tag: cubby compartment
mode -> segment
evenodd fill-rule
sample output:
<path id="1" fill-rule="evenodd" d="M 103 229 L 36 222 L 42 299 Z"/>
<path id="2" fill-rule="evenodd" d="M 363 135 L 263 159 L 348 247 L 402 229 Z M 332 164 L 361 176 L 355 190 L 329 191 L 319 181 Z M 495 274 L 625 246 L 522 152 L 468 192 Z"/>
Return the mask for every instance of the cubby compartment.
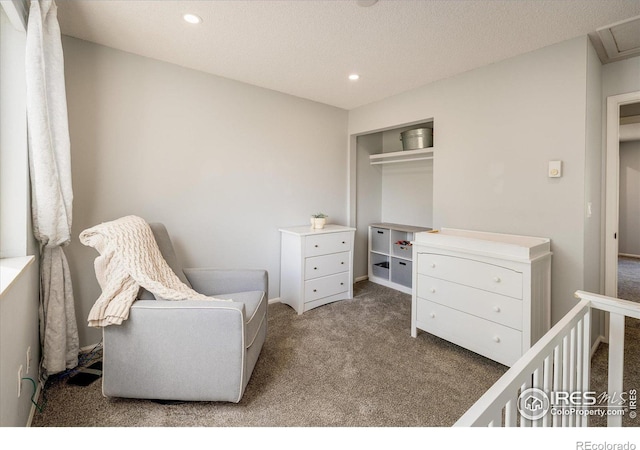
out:
<path id="1" fill-rule="evenodd" d="M 371 271 L 373 275 L 378 278 L 385 280 L 389 280 L 390 268 L 390 264 L 388 256 L 375 253 L 371 253 L 370 257 L 371 261 Z"/>
<path id="2" fill-rule="evenodd" d="M 390 234 L 390 230 L 388 229 L 376 227 L 371 227 L 371 251 L 376 252 L 387 254 L 389 253 Z"/>
<path id="3" fill-rule="evenodd" d="M 404 231 L 394 230 L 390 230 L 391 255 L 407 259 L 412 259 L 412 248 L 411 241 L 413 238 L 413 233 Z"/>
<path id="4" fill-rule="evenodd" d="M 411 288 L 412 286 L 412 261 L 393 257 L 391 260 L 390 278 L 391 282 L 399 284 L 406 287 Z"/>

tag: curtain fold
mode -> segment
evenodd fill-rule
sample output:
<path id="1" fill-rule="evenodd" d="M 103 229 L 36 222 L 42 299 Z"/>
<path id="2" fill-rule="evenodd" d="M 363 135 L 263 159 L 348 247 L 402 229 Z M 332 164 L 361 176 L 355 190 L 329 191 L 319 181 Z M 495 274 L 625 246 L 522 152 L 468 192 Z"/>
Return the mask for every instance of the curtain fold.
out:
<path id="1" fill-rule="evenodd" d="M 75 315 L 73 291 L 68 263 L 63 248 L 71 241 L 72 207 L 73 194 L 71 176 L 70 143 L 67 112 L 63 52 L 55 2 L 44 0 L 31 0 L 26 41 L 27 111 L 29 142 L 29 157 L 32 199 L 32 216 L 34 233 L 41 246 L 40 335 L 42 350 L 41 368 L 44 377 L 77 366 L 79 349 L 77 323 Z"/>

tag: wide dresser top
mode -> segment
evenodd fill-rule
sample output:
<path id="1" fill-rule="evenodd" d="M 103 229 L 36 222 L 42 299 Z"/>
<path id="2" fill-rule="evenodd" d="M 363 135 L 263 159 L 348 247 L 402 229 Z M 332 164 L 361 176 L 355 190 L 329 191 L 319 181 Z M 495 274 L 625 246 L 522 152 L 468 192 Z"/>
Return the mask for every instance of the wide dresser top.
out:
<path id="1" fill-rule="evenodd" d="M 485 232 L 447 228 L 428 232 L 416 233 L 413 243 L 443 248 L 453 249 L 517 260 L 532 260 L 551 253 L 550 248 L 550 239 L 545 238 Z"/>
<path id="2" fill-rule="evenodd" d="M 280 232 L 302 236 L 309 235 L 314 235 L 319 234 L 340 232 L 349 231 L 355 231 L 357 228 L 353 228 L 334 224 L 327 224 L 321 229 L 313 229 L 310 225 L 298 226 L 283 228 L 278 229 Z"/>

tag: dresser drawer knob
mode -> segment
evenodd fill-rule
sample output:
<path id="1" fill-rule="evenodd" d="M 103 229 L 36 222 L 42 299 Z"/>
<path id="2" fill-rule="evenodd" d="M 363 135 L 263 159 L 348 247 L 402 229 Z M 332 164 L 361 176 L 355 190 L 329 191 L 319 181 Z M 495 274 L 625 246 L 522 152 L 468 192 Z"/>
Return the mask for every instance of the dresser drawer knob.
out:
<path id="1" fill-rule="evenodd" d="M 317 289 L 314 289 L 313 292 L 317 292 Z"/>
<path id="2" fill-rule="evenodd" d="M 430 291 L 431 293 L 435 293 L 436 291 L 436 289 L 435 288 L 431 288 Z"/>
<path id="3" fill-rule="evenodd" d="M 436 314 L 435 316 L 435 313 L 431 312 L 433 313 L 430 313 L 430 317 L 433 318 L 435 318 Z"/>
<path id="4" fill-rule="evenodd" d="M 342 262 L 341 261 L 341 265 L 344 265 L 346 263 Z"/>
<path id="5" fill-rule="evenodd" d="M 501 278 L 496 276 L 496 277 L 493 278 L 494 282 L 499 283 L 501 282 Z"/>
<path id="6" fill-rule="evenodd" d="M 315 244 L 314 247 L 317 248 L 320 246 L 317 244 Z"/>
<path id="7" fill-rule="evenodd" d="M 342 241 L 342 244 L 346 244 L 346 241 Z"/>
<path id="8" fill-rule="evenodd" d="M 496 336 L 493 337 L 494 342 L 499 343 L 500 343 L 501 340 L 500 337 Z"/>
<path id="9" fill-rule="evenodd" d="M 494 306 L 493 309 L 496 312 L 500 312 L 501 310 L 502 309 L 498 306 Z"/>
<path id="10" fill-rule="evenodd" d="M 317 270 L 319 268 L 315 267 L 314 266 L 314 270 Z"/>
<path id="11" fill-rule="evenodd" d="M 431 268 L 435 268 L 436 266 L 436 264 L 435 263 L 431 263 Z"/>

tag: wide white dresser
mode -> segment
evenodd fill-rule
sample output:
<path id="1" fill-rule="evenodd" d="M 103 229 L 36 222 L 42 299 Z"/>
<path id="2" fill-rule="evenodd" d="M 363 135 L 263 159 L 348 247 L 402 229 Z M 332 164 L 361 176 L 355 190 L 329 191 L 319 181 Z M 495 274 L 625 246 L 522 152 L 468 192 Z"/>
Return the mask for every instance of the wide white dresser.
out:
<path id="1" fill-rule="evenodd" d="M 551 262 L 550 239 L 444 228 L 435 232 L 416 233 L 413 243 L 413 278 L 411 335 L 417 338 L 417 331 L 422 330 L 454 343 L 510 367 L 550 328 L 550 294 Z"/>
<path id="2" fill-rule="evenodd" d="M 294 308 L 298 314 L 338 300 L 353 298 L 353 257 L 355 228 L 329 224 L 322 229 L 314 229 L 308 226 L 281 228 L 280 301 Z"/>

